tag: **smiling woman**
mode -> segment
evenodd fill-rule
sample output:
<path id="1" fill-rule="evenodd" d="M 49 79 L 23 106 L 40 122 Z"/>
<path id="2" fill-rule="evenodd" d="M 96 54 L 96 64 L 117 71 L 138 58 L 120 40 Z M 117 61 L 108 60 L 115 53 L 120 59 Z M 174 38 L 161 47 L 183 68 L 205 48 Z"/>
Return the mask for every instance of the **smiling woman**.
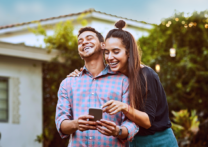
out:
<path id="1" fill-rule="evenodd" d="M 106 103 L 102 106 L 104 112 L 114 115 L 121 111 L 132 121 L 136 123 L 140 128 L 139 132 L 137 133 L 132 142 L 130 142 L 130 146 L 134 147 L 135 146 L 145 147 L 156 146 L 164 147 L 168 146 L 170 147 L 174 147 L 178 146 L 176 139 L 171 128 L 170 129 L 171 125 L 168 114 L 168 106 L 164 90 L 156 73 L 151 68 L 144 65 L 141 65 L 140 56 L 136 42 L 133 36 L 127 31 L 123 30 L 125 23 L 122 19 L 115 24 L 117 29 L 110 30 L 106 37 L 105 41 L 106 45 L 105 50 L 105 61 L 109 64 L 112 71 L 118 71 L 125 75 L 129 77 L 129 82 L 130 106 L 124 103 L 115 100 L 111 100 Z"/>
<path id="2" fill-rule="evenodd" d="M 113 65 L 111 69 L 111 70 L 116 71 L 118 71 L 124 74 L 129 77 L 129 82 L 130 102 L 131 106 L 138 109 L 139 107 L 136 103 L 138 102 L 142 104 L 143 102 L 141 91 L 140 77 L 136 76 L 140 73 L 141 67 L 140 63 L 141 54 L 138 49 L 137 46 L 136 42 L 133 36 L 127 31 L 121 29 L 125 27 L 125 23 L 122 19 L 115 24 L 115 26 L 119 29 L 114 29 L 109 31 L 105 39 L 106 44 L 105 45 L 105 60 L 106 60 L 108 64 L 112 65 L 113 62 Z M 107 54 L 109 51 L 110 55 Z"/>

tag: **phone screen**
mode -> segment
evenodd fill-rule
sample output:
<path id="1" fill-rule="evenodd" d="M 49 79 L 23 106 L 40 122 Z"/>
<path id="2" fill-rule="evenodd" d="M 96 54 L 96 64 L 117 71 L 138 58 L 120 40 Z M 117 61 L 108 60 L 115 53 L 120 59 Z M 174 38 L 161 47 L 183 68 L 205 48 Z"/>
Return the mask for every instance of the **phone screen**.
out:
<path id="1" fill-rule="evenodd" d="M 95 116 L 94 117 L 94 119 L 89 119 L 92 121 L 96 121 L 102 119 L 102 115 L 103 113 L 102 108 L 89 108 L 89 115 Z"/>

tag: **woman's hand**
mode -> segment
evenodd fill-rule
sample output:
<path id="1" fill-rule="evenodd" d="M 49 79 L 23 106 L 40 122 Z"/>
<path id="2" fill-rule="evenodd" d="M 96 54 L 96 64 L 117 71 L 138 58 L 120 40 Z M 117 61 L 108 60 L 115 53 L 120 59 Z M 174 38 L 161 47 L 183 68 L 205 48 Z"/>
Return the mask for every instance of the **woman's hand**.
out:
<path id="1" fill-rule="evenodd" d="M 116 125 L 114 122 L 113 122 L 102 119 L 100 121 L 96 121 L 97 123 L 97 130 L 104 135 L 109 136 L 117 136 L 118 134 L 119 127 L 118 129 Z"/>
<path id="2" fill-rule="evenodd" d="M 80 71 L 76 69 L 74 71 L 68 75 L 66 76 L 69 77 L 78 77 L 83 69 L 84 68 L 80 68 Z"/>
<path id="3" fill-rule="evenodd" d="M 126 112 L 128 111 L 128 105 L 122 102 L 113 100 L 111 100 L 107 102 L 101 107 L 103 108 L 103 112 L 106 112 L 110 114 L 111 115 L 113 115 L 121 111 Z"/>

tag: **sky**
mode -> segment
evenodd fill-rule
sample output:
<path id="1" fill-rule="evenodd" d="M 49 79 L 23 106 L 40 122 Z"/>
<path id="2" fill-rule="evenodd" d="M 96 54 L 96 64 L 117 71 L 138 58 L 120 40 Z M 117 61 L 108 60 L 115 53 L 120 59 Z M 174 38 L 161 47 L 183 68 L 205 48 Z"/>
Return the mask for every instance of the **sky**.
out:
<path id="1" fill-rule="evenodd" d="M 168 17 L 173 16 L 175 11 L 180 12 L 185 12 L 185 14 L 189 13 L 189 15 L 196 11 L 200 12 L 201 11 L 208 10 L 208 0 L 0 0 L 0 26 L 31 21 L 52 17 L 74 13 L 81 12 L 88 9 L 93 8 L 98 11 L 104 12 L 106 13 L 124 17 L 141 21 L 145 21 L 149 23 L 153 23 L 160 24 L 161 20 Z"/>

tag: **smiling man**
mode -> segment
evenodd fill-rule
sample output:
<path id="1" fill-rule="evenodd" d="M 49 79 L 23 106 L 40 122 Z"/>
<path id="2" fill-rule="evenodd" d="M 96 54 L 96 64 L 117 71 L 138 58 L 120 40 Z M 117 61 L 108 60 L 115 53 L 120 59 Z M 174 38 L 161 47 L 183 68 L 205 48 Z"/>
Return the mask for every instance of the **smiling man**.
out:
<path id="1" fill-rule="evenodd" d="M 85 65 L 79 77 L 71 77 L 64 79 L 60 85 L 58 93 L 58 101 L 56 111 L 56 123 L 57 129 L 62 138 L 68 137 L 71 133 L 72 135 L 71 146 L 97 146 L 101 147 L 108 146 L 125 146 L 125 141 L 130 141 L 138 131 L 138 127 L 132 122 L 126 118 L 124 114 L 120 112 L 114 115 L 110 115 L 106 113 L 103 114 L 103 119 L 97 122 L 93 121 L 88 121 L 94 117 L 87 114 L 90 107 L 100 108 L 103 104 L 112 99 L 126 103 L 129 103 L 128 82 L 127 77 L 119 73 L 114 72 L 110 70 L 109 66 L 105 66 L 103 59 L 104 40 L 102 35 L 93 28 L 89 27 L 84 28 L 80 29 L 78 37 L 78 51 L 80 55 L 85 61 Z"/>

